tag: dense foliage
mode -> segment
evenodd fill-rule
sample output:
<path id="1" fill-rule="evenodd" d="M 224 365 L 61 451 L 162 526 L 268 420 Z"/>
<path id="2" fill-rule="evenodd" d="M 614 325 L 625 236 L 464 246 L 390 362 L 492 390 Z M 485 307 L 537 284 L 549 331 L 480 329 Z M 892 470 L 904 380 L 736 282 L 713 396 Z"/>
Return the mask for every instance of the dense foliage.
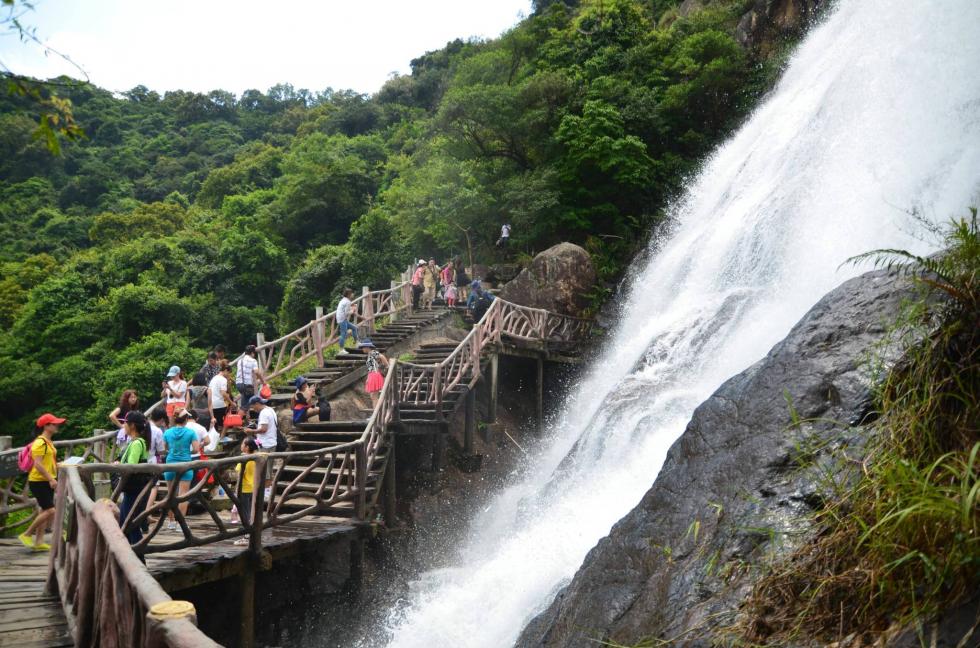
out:
<path id="1" fill-rule="evenodd" d="M 581 243 L 594 255 L 602 280 L 613 280 L 702 156 L 741 119 L 770 77 L 731 38 L 742 2 L 718 2 L 685 18 L 678 17 L 673 1 L 605 0 L 601 2 L 537 2 L 534 14 L 495 41 L 455 41 L 412 62 L 412 74 L 392 78 L 373 96 L 334 91 L 312 92 L 283 85 L 237 97 L 225 91 L 156 93 L 140 86 L 118 95 L 84 84 L 58 88 L 87 137 L 65 143 L 57 157 L 36 136 L 38 107 L 19 95 L 0 96 L 0 394 L 4 432 L 22 433 L 41 408 L 70 415 L 77 433 L 105 422 L 105 410 L 123 387 L 136 387 L 150 401 L 168 364 L 200 363 L 203 349 L 219 342 L 238 350 L 260 330 L 268 335 L 307 320 L 316 304 L 331 305 L 341 286 L 384 285 L 414 256 L 459 254 L 468 234 L 480 262 L 503 258 L 492 246 L 502 223 L 513 224 L 511 255 L 526 256 L 563 239 Z"/>

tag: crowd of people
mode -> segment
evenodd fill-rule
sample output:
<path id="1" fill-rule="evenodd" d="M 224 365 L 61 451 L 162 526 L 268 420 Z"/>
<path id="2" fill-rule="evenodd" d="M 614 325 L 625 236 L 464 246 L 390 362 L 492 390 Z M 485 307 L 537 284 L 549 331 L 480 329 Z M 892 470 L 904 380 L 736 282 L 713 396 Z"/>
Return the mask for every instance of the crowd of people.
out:
<path id="1" fill-rule="evenodd" d="M 118 429 L 116 440 L 121 464 L 161 463 L 174 464 L 203 459 L 223 441 L 221 434 L 232 427 L 247 430 L 240 446 L 242 455 L 285 450 L 275 410 L 267 404 L 271 391 L 259 363 L 256 345 L 248 345 L 233 370 L 222 345 L 212 348 L 202 366 L 188 382 L 184 370 L 176 365 L 170 367 L 161 383 L 160 404 L 144 415 L 136 389 L 125 389 L 107 419 Z M 36 420 L 36 438 L 21 451 L 20 468 L 28 474 L 28 487 L 41 511 L 19 539 L 26 546 L 38 552 L 51 549 L 43 539 L 54 515 L 54 497 L 57 486 L 57 454 L 52 440 L 65 420 L 47 412 Z M 495 297 L 476 280 L 470 281 L 458 256 L 440 268 L 432 257 L 426 262 L 420 258 L 411 281 L 413 307 L 431 308 L 438 290 L 451 308 L 464 301 L 475 323 L 483 317 Z M 336 313 L 340 353 L 347 354 L 346 343 L 349 336 L 363 356 L 368 371 L 364 389 L 376 407 L 390 362 L 369 339 L 361 339 L 352 318 L 356 313 L 350 288 L 344 289 Z M 136 518 L 155 502 L 156 488 L 146 488 L 150 475 L 129 475 L 121 485 L 120 522 L 130 543 L 139 543 L 147 529 L 146 523 L 125 525 L 128 518 Z M 293 424 L 300 424 L 316 417 L 320 420 L 330 419 L 330 404 L 324 399 L 318 399 L 313 385 L 304 376 L 298 376 L 290 403 Z M 238 465 L 240 488 L 238 518 L 247 524 L 250 520 L 254 482 L 254 462 L 250 461 Z M 164 481 L 176 481 L 179 497 L 187 494 L 197 473 L 192 470 L 162 472 Z M 179 528 L 172 509 L 168 511 L 167 530 Z M 187 514 L 187 500 L 177 506 L 182 516 Z"/>

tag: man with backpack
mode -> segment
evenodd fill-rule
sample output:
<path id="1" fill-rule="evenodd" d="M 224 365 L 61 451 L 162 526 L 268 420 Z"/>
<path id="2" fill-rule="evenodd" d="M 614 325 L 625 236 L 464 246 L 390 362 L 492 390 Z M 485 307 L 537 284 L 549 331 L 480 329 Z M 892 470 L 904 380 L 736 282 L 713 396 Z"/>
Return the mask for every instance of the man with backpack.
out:
<path id="1" fill-rule="evenodd" d="M 474 280 L 471 285 L 472 290 L 467 302 L 467 307 L 470 311 L 474 324 L 479 323 L 491 305 L 494 299 L 493 295 L 487 291 L 483 290 L 479 280 Z"/>
<path id="2" fill-rule="evenodd" d="M 44 536 L 55 514 L 54 497 L 57 486 L 57 455 L 52 439 L 65 419 L 57 417 L 50 413 L 45 413 L 36 421 L 36 438 L 21 451 L 19 458 L 19 466 L 21 470 L 28 473 L 28 486 L 40 510 L 39 514 L 25 532 L 17 537 L 27 547 L 37 551 L 50 551 L 50 545 L 43 542 Z"/>

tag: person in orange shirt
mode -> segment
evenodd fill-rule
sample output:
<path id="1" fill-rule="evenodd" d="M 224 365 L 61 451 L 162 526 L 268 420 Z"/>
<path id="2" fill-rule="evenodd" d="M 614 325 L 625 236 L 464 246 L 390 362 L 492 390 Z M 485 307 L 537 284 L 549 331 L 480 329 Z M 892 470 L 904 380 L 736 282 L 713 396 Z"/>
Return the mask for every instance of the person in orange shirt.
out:
<path id="1" fill-rule="evenodd" d="M 39 514 L 25 532 L 17 537 L 24 545 L 37 551 L 50 551 L 50 545 L 43 542 L 45 534 L 55 514 L 54 497 L 57 486 L 57 469 L 56 450 L 52 442 L 53 435 L 57 433 L 61 424 L 65 422 L 64 418 L 59 418 L 50 413 L 44 413 L 36 422 L 37 437 L 31 446 L 31 454 L 34 462 L 28 476 L 28 486 L 40 509 Z"/>

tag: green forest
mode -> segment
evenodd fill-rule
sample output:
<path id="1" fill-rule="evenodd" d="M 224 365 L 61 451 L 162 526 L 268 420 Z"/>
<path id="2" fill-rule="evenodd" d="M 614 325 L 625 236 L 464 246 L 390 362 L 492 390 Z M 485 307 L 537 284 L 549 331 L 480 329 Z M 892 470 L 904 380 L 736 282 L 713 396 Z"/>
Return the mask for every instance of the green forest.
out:
<path id="1" fill-rule="evenodd" d="M 333 306 L 342 286 L 384 286 L 415 257 L 459 255 L 469 234 L 479 263 L 505 261 L 493 245 L 503 222 L 514 226 L 508 261 L 521 261 L 563 239 L 578 243 L 592 254 L 601 282 L 597 304 L 664 217 L 665 207 L 709 150 L 738 124 L 776 77 L 778 56 L 760 57 L 738 45 L 733 32 L 746 2 L 720 2 L 682 18 L 675 0 L 538 1 L 531 16 L 495 40 L 457 40 L 412 61 L 410 74 L 393 77 L 374 95 L 278 85 L 267 90 L 157 93 L 141 86 L 119 94 L 62 78 L 52 90 L 68 101 L 83 137 L 62 141 L 56 154 L 38 133 L 39 108 L 29 97 L 0 93 L 0 353 L 1 433 L 24 439 L 32 418 L 49 409 L 69 418 L 69 436 L 85 435 L 107 423 L 105 418 L 123 388 L 137 388 L 145 404 L 153 401 L 167 366 L 199 367 L 208 348 L 219 342 L 237 352 L 260 331 L 270 337 L 309 320 L 316 305 Z"/>

